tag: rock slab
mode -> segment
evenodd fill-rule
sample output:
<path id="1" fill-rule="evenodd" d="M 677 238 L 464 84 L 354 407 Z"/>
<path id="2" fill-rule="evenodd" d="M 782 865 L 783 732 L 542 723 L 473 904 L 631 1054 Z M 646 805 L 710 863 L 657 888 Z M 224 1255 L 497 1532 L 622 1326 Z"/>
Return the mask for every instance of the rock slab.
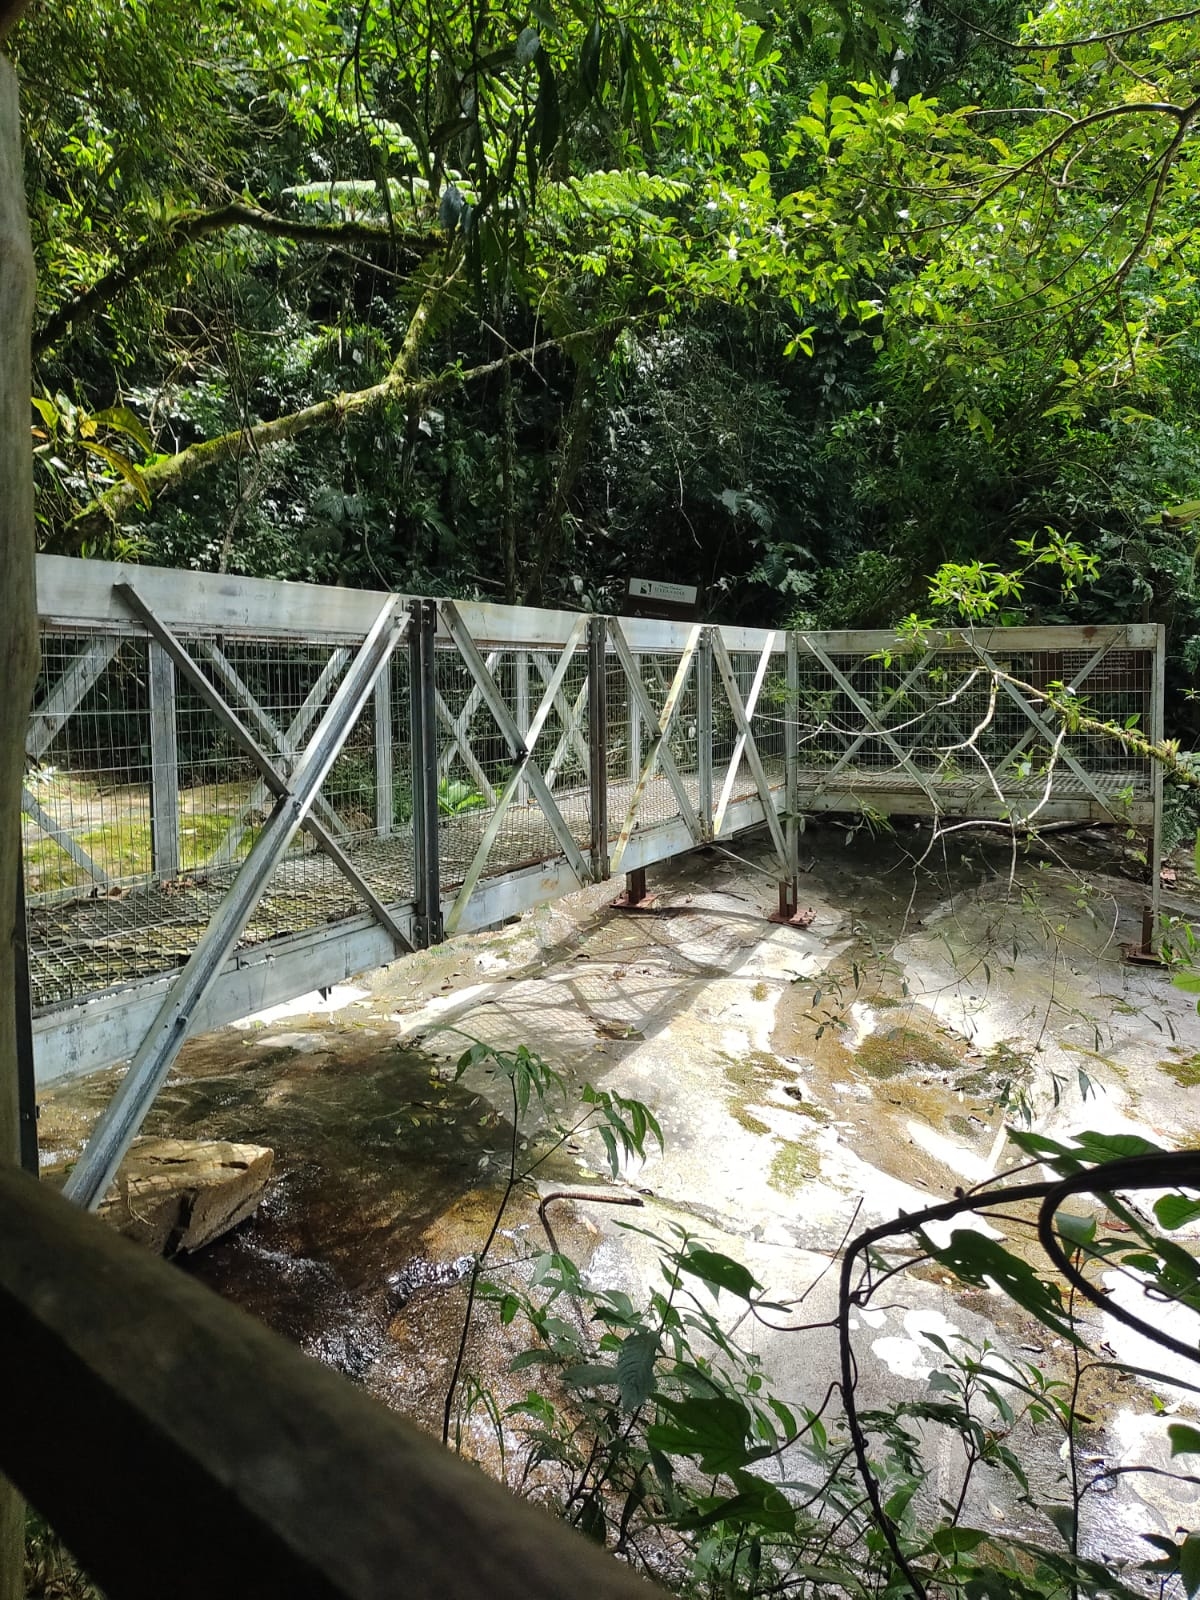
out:
<path id="1" fill-rule="evenodd" d="M 256 1209 L 272 1171 L 273 1151 L 267 1147 L 223 1141 L 145 1138 L 135 1142 L 118 1172 L 115 1187 L 101 1207 L 101 1214 L 123 1234 L 166 1257 L 197 1250 L 245 1220 Z"/>

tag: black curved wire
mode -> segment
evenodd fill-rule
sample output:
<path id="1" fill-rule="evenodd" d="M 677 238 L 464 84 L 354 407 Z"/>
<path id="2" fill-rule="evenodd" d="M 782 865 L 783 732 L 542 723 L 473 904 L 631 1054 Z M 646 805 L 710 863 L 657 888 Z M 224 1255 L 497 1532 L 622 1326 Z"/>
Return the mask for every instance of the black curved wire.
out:
<path id="1" fill-rule="evenodd" d="M 1123 1158 L 1087 1169 L 1062 1180 L 1043 1198 L 1038 1215 L 1038 1238 L 1048 1258 L 1076 1291 L 1118 1321 L 1157 1344 L 1189 1360 L 1200 1363 L 1200 1348 L 1182 1342 L 1164 1329 L 1146 1323 L 1087 1280 L 1062 1247 L 1054 1228 L 1054 1216 L 1064 1200 L 1074 1194 L 1089 1193 L 1101 1198 L 1118 1190 L 1183 1187 L 1200 1188 L 1200 1151 L 1184 1151 Z"/>

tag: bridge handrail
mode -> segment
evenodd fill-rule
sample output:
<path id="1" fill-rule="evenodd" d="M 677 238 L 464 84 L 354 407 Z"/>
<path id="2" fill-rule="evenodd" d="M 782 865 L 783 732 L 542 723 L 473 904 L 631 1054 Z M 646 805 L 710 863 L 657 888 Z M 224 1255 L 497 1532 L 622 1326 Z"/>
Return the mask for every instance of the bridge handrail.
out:
<path id="1" fill-rule="evenodd" d="M 0 1466 L 113 1600 L 212 1600 L 377 1600 L 402 1594 L 413 1600 L 580 1600 L 648 1600 L 655 1591 L 625 1566 L 537 1507 L 516 1497 L 341 1377 L 301 1353 L 245 1313 L 14 1168 L 0 1168 Z"/>

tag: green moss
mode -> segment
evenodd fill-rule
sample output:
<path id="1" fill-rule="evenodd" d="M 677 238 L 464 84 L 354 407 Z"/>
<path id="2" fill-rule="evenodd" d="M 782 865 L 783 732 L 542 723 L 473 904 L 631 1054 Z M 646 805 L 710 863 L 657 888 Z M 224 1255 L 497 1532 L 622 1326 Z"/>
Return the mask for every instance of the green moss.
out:
<path id="1" fill-rule="evenodd" d="M 1160 1069 L 1169 1075 L 1182 1087 L 1193 1087 L 1200 1086 L 1200 1053 L 1183 1060 L 1164 1060 L 1159 1063 Z"/>
<path id="2" fill-rule="evenodd" d="M 767 984 L 762 981 L 758 981 L 752 988 L 752 998 L 757 1002 L 765 1002 L 769 997 L 769 989 Z"/>
<path id="3" fill-rule="evenodd" d="M 795 1073 L 773 1056 L 765 1052 L 753 1051 L 740 1058 L 724 1056 L 724 1073 L 727 1085 L 730 1113 L 740 1126 L 757 1135 L 771 1135 L 772 1129 L 749 1108 L 766 1103 L 768 1090 L 774 1085 L 794 1085 Z M 799 1105 L 783 1107 L 771 1100 L 771 1110 L 788 1110 L 810 1115 L 816 1121 L 819 1116 L 817 1109 Z"/>
<path id="4" fill-rule="evenodd" d="M 958 1055 L 931 1035 L 913 1028 L 896 1027 L 872 1033 L 862 1042 L 854 1056 L 856 1066 L 872 1078 L 884 1081 L 911 1071 L 942 1073 L 959 1071 L 962 1064 Z"/>
<path id="5" fill-rule="evenodd" d="M 769 1171 L 768 1181 L 773 1188 L 785 1193 L 794 1193 L 805 1183 L 818 1176 L 820 1169 L 819 1154 L 807 1145 L 797 1142 L 787 1142 L 774 1154 Z"/>

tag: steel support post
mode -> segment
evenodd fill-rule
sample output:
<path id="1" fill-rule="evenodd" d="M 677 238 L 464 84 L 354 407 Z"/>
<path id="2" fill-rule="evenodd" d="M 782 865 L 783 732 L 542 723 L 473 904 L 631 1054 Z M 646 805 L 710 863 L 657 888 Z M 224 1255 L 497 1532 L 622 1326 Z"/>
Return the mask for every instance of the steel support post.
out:
<path id="1" fill-rule="evenodd" d="M 36 1178 L 39 1174 L 38 1131 L 38 1109 L 36 1096 L 35 1061 L 32 1021 L 32 997 L 29 966 L 25 897 L 24 866 L 19 841 L 15 915 L 13 934 L 15 1025 L 16 1033 L 19 1156 L 21 1167 Z"/>
<path id="2" fill-rule="evenodd" d="M 789 921 L 798 911 L 799 843 L 800 826 L 799 807 L 799 739 L 798 716 L 799 690 L 799 638 L 793 630 L 786 634 L 786 693 L 784 711 L 785 807 L 784 821 L 786 872 L 779 886 L 779 917 Z"/>
<path id="3" fill-rule="evenodd" d="M 709 842 L 713 837 L 714 797 L 713 792 L 713 661 L 712 628 L 704 628 L 697 656 L 697 753 L 699 802 L 698 811 L 702 837 Z"/>
<path id="4" fill-rule="evenodd" d="M 615 909 L 631 911 L 648 911 L 654 909 L 654 902 L 648 891 L 645 867 L 641 867 L 625 874 L 625 889 L 612 904 Z"/>
<path id="5" fill-rule="evenodd" d="M 515 685 L 517 726 L 523 740 L 527 740 L 530 724 L 529 679 L 529 652 L 524 649 L 518 649 L 515 653 Z M 523 777 L 517 786 L 516 803 L 521 806 L 529 806 L 529 786 Z"/>
<path id="6" fill-rule="evenodd" d="M 629 747 L 627 769 L 627 775 L 630 782 L 636 784 L 642 769 L 642 728 L 641 705 L 630 683 L 627 687 L 628 713 L 628 731 Z M 633 674 L 638 675 L 640 682 L 641 654 L 633 651 L 630 656 Z"/>
<path id="7" fill-rule="evenodd" d="M 380 676 L 374 691 L 375 777 L 375 814 L 376 832 L 379 837 L 389 837 L 394 829 L 394 754 L 391 679 L 391 667 Z"/>
<path id="8" fill-rule="evenodd" d="M 437 603 L 422 599 L 411 604 L 410 651 L 412 785 L 418 944 L 423 947 L 441 942 L 442 936 L 440 881 L 436 683 L 436 659 Z"/>
<path id="9" fill-rule="evenodd" d="M 1162 764 L 1151 761 L 1151 775 L 1153 813 L 1148 853 L 1149 899 L 1147 909 L 1150 925 L 1149 940 L 1142 940 L 1148 954 L 1158 957 L 1160 946 L 1163 803 L 1164 780 Z M 1157 745 L 1165 738 L 1165 703 L 1166 647 L 1165 628 L 1158 624 L 1153 651 L 1151 719 L 1151 741 Z"/>
<path id="10" fill-rule="evenodd" d="M 395 614 L 398 599 L 391 596 L 380 612 L 228 892 L 172 988 L 64 1187 L 63 1193 L 89 1210 L 98 1207 L 187 1035 L 196 1010 L 215 983 L 284 854 L 308 814 L 317 795 L 400 638 L 403 629 Z"/>
<path id="11" fill-rule="evenodd" d="M 150 747 L 150 803 L 152 871 L 160 881 L 176 879 L 179 875 L 180 861 L 179 777 L 174 665 L 170 657 L 158 642 L 152 639 L 148 642 Z"/>
<path id="12" fill-rule="evenodd" d="M 607 644 L 607 619 L 603 616 L 592 616 L 589 622 L 588 637 L 588 732 L 591 838 L 592 842 L 591 863 L 593 880 L 599 882 L 609 877 L 608 824 L 608 745 L 606 660 Z"/>

